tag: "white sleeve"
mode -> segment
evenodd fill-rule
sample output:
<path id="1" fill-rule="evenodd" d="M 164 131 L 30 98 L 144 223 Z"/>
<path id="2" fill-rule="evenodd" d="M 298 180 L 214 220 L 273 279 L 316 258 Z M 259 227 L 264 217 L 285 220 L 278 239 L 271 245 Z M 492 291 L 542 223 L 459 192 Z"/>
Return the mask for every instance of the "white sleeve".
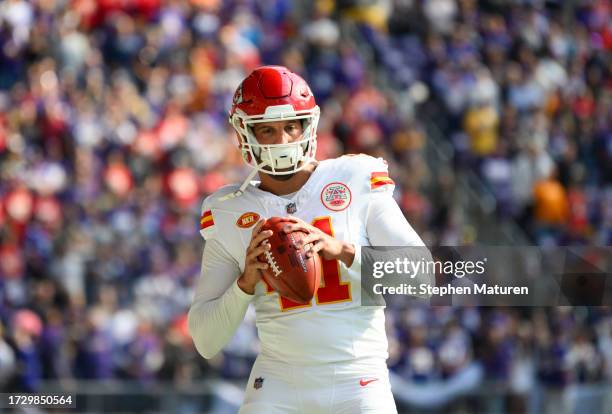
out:
<path id="1" fill-rule="evenodd" d="M 197 285 L 193 302 L 188 314 L 189 331 L 193 339 L 196 349 L 205 358 L 212 358 L 227 344 L 244 318 L 249 303 L 255 297 L 242 291 L 237 284 L 237 279 L 240 273 L 239 266 L 217 239 L 208 239 L 205 245 L 202 260 L 201 274 Z"/>
<path id="2" fill-rule="evenodd" d="M 372 194 L 368 210 L 366 222 L 366 229 L 369 241 L 372 246 L 425 246 L 423 241 L 407 221 L 396 202 L 389 193 L 380 193 L 376 194 Z"/>
<path id="3" fill-rule="evenodd" d="M 424 243 L 407 221 L 393 197 L 395 184 L 389 175 L 387 162 L 382 158 L 375 158 L 368 156 L 358 156 L 357 160 L 360 161 L 360 168 L 365 175 L 363 178 L 368 190 L 363 189 L 368 198 L 368 203 L 366 215 L 366 228 L 367 236 L 371 246 L 424 246 Z"/>
<path id="4" fill-rule="evenodd" d="M 390 192 L 384 193 L 372 194 L 367 216 L 366 224 L 366 228 L 370 245 L 375 246 L 392 246 L 423 247 L 426 245 L 408 222 L 394 199 L 392 197 Z M 424 258 L 429 261 L 433 260 L 430 252 L 425 248 L 423 249 L 411 249 L 404 254 L 411 260 L 420 260 Z M 416 277 L 415 281 L 415 285 L 424 284 L 431 286 L 435 286 L 435 275 L 431 273 L 420 272 Z M 417 294 L 415 296 L 427 299 L 430 295 Z"/>

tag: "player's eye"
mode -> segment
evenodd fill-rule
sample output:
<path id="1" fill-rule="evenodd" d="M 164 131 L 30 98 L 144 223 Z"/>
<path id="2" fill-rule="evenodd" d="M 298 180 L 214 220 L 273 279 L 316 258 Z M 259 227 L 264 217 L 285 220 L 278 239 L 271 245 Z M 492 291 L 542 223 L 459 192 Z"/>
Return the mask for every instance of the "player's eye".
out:
<path id="1" fill-rule="evenodd" d="M 298 127 L 297 123 L 291 123 L 286 126 L 286 130 L 289 132 L 295 132 L 298 128 Z"/>

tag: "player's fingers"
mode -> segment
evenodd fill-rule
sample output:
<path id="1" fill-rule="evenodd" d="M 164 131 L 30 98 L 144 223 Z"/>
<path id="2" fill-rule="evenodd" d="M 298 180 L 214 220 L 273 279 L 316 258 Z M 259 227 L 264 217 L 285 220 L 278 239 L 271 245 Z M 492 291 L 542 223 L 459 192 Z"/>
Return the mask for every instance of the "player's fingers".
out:
<path id="1" fill-rule="evenodd" d="M 311 229 L 305 225 L 300 223 L 289 223 L 283 226 L 283 231 L 287 234 L 291 233 L 295 231 L 302 231 L 307 233 L 311 233 Z"/>
<path id="2" fill-rule="evenodd" d="M 266 220 L 265 218 L 260 218 L 262 219 L 259 219 L 254 228 L 252 232 L 252 238 L 261 231 L 261 229 L 263 226 Z"/>
<path id="3" fill-rule="evenodd" d="M 266 240 L 264 241 L 258 245 L 254 244 L 250 245 L 249 246 L 246 251 L 246 257 L 249 257 L 255 249 L 256 249 L 263 246 L 270 246 L 270 245 L 269 241 Z"/>
<path id="4" fill-rule="evenodd" d="M 273 231 L 271 230 L 265 230 L 253 237 L 250 243 L 250 247 L 252 248 L 262 244 L 260 243 L 273 235 Z"/>
<path id="5" fill-rule="evenodd" d="M 265 261 L 260 261 L 257 256 L 253 256 L 255 257 L 249 258 L 246 261 L 246 266 L 250 268 L 251 269 L 258 269 L 263 270 L 268 268 L 268 263 Z"/>
<path id="6" fill-rule="evenodd" d="M 324 244 L 321 239 L 318 240 L 309 245 L 311 247 L 307 250 L 306 254 L 306 257 L 311 257 L 322 250 L 324 246 Z"/>
<path id="7" fill-rule="evenodd" d="M 269 243 L 267 244 L 263 244 L 259 246 L 254 248 L 249 252 L 248 253 L 246 257 L 247 261 L 257 261 L 259 256 L 272 248 L 271 247 Z"/>
<path id="8" fill-rule="evenodd" d="M 321 239 L 320 235 L 316 233 L 311 233 L 304 236 L 298 241 L 297 240 L 296 245 L 298 248 L 305 247 L 309 244 Z"/>
<path id="9" fill-rule="evenodd" d="M 254 268 L 260 270 L 266 270 L 269 266 L 267 263 L 259 261 L 257 261 L 252 264 L 253 269 Z"/>

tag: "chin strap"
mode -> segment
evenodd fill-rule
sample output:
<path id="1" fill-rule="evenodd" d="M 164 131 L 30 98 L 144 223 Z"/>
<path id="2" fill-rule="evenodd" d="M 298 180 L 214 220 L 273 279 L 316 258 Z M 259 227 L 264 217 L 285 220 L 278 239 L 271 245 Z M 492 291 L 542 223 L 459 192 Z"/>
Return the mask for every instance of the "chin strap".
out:
<path id="1" fill-rule="evenodd" d="M 240 196 L 244 193 L 244 191 L 249 184 L 250 182 L 258 172 L 258 170 L 254 168 L 252 170 L 241 185 L 238 190 L 235 191 L 224 196 L 217 198 L 221 202 L 235 198 L 239 197 Z"/>

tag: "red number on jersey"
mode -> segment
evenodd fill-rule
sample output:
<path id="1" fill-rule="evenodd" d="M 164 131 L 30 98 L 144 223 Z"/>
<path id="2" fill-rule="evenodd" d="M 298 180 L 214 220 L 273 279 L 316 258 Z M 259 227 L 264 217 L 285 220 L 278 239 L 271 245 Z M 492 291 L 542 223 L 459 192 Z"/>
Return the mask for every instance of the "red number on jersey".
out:
<path id="1" fill-rule="evenodd" d="M 318 289 L 316 297 L 317 304 L 326 304 L 342 302 L 352 300 L 351 295 L 350 282 L 341 282 L 340 264 L 339 260 L 326 260 L 321 257 L 323 272 L 323 285 Z M 333 237 L 334 234 L 330 216 L 313 219 L 312 225 L 327 234 Z"/>

